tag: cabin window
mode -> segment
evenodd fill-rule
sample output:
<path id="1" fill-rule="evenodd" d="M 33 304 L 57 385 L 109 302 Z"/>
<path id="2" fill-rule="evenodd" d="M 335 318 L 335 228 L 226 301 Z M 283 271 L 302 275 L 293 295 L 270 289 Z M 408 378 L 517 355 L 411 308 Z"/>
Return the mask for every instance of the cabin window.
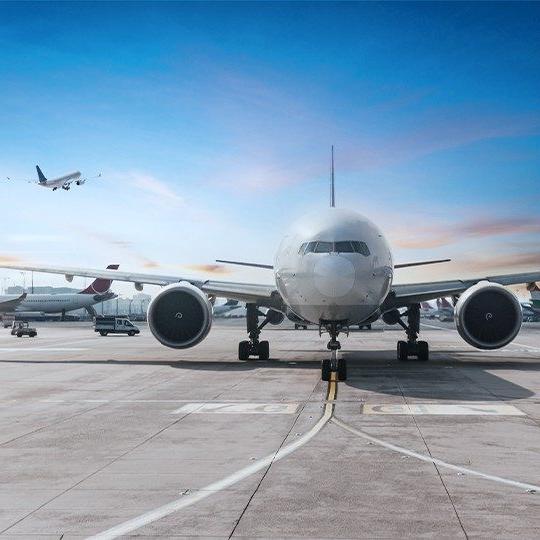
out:
<path id="1" fill-rule="evenodd" d="M 315 252 L 314 251 L 317 244 L 317 242 L 309 242 L 306 247 L 305 253 Z"/>
<path id="2" fill-rule="evenodd" d="M 302 255 L 303 254 L 304 254 L 305 249 L 307 245 L 307 243 L 303 243 L 300 247 L 298 253 Z"/>

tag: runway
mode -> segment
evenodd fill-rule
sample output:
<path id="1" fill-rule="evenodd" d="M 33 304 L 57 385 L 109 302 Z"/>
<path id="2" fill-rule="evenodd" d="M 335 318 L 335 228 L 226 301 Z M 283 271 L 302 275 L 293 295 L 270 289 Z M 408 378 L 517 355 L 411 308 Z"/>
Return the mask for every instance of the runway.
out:
<path id="1" fill-rule="evenodd" d="M 402 332 L 375 324 L 373 331 L 356 331 L 342 338 L 342 356 L 348 360 L 349 380 L 332 384 L 320 382 L 320 361 L 327 356 L 325 336 L 319 337 L 316 329 L 294 331 L 289 325 L 264 329 L 271 346 L 271 361 L 236 361 L 237 342 L 244 337 L 243 320 L 217 321 L 207 339 L 193 350 L 177 351 L 159 346 L 143 324 L 141 336 L 97 336 L 87 324 L 40 324 L 37 339 L 19 339 L 0 332 L 0 537 L 5 538 L 115 538 L 133 534 L 140 538 L 311 538 L 478 537 L 531 538 L 540 536 L 540 325 L 526 324 L 514 344 L 496 352 L 477 351 L 462 342 L 451 324 L 428 321 L 422 327 L 422 338 L 430 342 L 431 362 L 396 362 L 395 347 Z"/>

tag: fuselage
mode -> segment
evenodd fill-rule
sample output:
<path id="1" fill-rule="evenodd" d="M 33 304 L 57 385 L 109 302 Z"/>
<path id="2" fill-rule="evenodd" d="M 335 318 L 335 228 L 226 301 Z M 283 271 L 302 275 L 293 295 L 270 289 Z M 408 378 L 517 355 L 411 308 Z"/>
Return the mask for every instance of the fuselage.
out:
<path id="1" fill-rule="evenodd" d="M 393 264 L 390 248 L 381 231 L 368 219 L 355 212 L 343 209 L 329 208 L 315 214 L 308 215 L 296 222 L 282 241 L 276 254 L 274 265 L 276 285 L 283 299 L 292 312 L 303 319 L 315 324 L 338 322 L 345 324 L 358 324 L 375 316 L 389 292 L 393 276 Z"/>
<path id="2" fill-rule="evenodd" d="M 75 181 L 80 179 L 81 175 L 80 171 L 76 171 L 54 179 L 49 179 L 44 182 L 39 182 L 39 185 L 46 187 L 59 187 L 64 185 L 67 183 Z"/>
<path id="3" fill-rule="evenodd" d="M 65 294 L 28 294 L 24 300 L 16 307 L 15 313 L 25 312 L 58 313 L 70 311 L 91 306 L 99 302 L 115 296 L 113 293 L 97 294 L 88 294 L 69 293 Z M 17 298 L 16 295 L 0 296 L 0 301 L 5 301 Z"/>

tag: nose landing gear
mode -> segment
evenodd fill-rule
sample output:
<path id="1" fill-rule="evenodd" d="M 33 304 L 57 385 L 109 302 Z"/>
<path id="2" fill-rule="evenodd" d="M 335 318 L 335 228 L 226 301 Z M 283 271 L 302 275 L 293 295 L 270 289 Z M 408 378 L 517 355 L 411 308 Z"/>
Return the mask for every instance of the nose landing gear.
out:
<path id="1" fill-rule="evenodd" d="M 259 337 L 262 329 L 270 320 L 267 316 L 260 325 L 258 321 L 260 313 L 256 304 L 247 303 L 246 306 L 246 319 L 247 331 L 249 335 L 249 340 L 241 341 L 238 347 L 238 356 L 239 360 L 245 361 L 249 359 L 250 356 L 256 356 L 261 360 L 269 360 L 269 341 L 259 341 Z"/>
<path id="2" fill-rule="evenodd" d="M 337 339 L 341 326 L 335 323 L 330 323 L 332 324 L 326 325 L 326 329 L 330 335 L 330 339 L 326 347 L 331 351 L 331 357 L 322 361 L 321 370 L 321 379 L 324 381 L 330 381 L 332 372 L 336 372 L 338 381 L 344 381 L 347 377 L 347 367 L 346 360 L 342 358 L 338 358 L 338 351 L 341 347 L 340 343 Z M 320 328 L 320 334 L 322 331 Z"/>

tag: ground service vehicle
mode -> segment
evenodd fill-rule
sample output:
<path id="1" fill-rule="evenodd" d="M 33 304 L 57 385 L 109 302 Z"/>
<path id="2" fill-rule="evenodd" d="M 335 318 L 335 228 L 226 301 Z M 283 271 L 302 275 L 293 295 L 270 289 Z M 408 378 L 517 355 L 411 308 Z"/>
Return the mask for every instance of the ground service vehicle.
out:
<path id="1" fill-rule="evenodd" d="M 97 316 L 95 320 L 94 328 L 95 332 L 99 332 L 101 336 L 105 336 L 110 333 L 119 334 L 126 334 L 130 336 L 133 336 L 140 333 L 140 329 L 136 326 L 128 319 L 126 317 L 108 316 Z"/>
<path id="2" fill-rule="evenodd" d="M 38 334 L 36 328 L 30 327 L 28 322 L 24 321 L 14 321 L 12 324 L 11 335 L 15 335 L 18 337 L 22 337 L 23 335 L 27 335 L 30 337 L 34 337 Z"/>

